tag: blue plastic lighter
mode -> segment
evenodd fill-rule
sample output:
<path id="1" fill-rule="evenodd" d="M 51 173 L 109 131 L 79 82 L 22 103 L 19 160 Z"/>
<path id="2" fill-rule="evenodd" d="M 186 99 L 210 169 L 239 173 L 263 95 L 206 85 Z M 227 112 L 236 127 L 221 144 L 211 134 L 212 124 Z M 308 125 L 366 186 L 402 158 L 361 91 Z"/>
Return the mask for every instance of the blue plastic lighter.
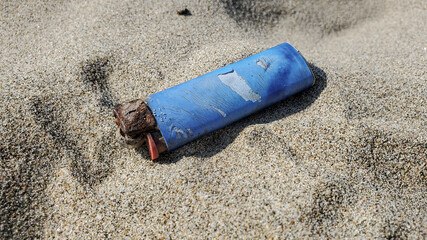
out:
<path id="1" fill-rule="evenodd" d="M 119 127 L 119 136 L 129 145 L 137 146 L 146 141 L 150 152 L 151 158 L 156 160 L 161 152 L 173 150 L 206 134 L 224 127 L 229 124 L 312 86 L 315 80 L 314 76 L 307 63 L 300 53 L 290 43 L 284 43 L 186 82 L 151 95 L 147 97 L 145 101 L 138 99 L 117 107 L 113 112 Z"/>

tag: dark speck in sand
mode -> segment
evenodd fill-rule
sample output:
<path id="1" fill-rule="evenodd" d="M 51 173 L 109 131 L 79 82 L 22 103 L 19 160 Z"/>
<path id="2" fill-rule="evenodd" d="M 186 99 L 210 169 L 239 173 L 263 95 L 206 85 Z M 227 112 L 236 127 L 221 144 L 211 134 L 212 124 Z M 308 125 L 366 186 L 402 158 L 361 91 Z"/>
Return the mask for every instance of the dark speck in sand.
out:
<path id="1" fill-rule="evenodd" d="M 186 16 L 190 16 L 192 15 L 190 11 L 190 9 L 189 11 L 186 7 L 185 9 L 177 10 L 177 14 L 179 15 Z"/>

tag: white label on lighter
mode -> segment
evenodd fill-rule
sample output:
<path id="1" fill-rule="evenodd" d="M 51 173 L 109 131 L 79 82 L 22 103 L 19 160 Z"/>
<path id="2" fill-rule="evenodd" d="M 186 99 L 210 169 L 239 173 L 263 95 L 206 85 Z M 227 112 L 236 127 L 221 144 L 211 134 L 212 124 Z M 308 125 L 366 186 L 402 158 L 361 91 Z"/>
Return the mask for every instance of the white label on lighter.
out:
<path id="1" fill-rule="evenodd" d="M 258 102 L 262 101 L 260 95 L 253 91 L 247 83 L 246 80 L 241 77 L 236 71 L 232 70 L 232 71 L 223 74 L 219 74 L 218 76 L 222 83 L 223 83 L 229 87 L 246 101 Z"/>

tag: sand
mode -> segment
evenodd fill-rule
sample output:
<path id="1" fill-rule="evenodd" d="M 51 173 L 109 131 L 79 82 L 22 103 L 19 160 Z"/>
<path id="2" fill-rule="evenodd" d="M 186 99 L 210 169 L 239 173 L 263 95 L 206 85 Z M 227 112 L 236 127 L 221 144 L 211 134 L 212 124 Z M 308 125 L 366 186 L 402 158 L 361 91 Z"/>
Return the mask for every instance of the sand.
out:
<path id="1" fill-rule="evenodd" d="M 421 0 L 349 1 L 327 0 L 293 1 L 153 1 L 30 1 L 1 1 L 0 28 L 0 159 L 0 238 L 140 239 L 213 239 L 354 238 L 421 239 L 427 237 L 427 133 L 426 129 L 427 109 L 427 2 Z M 161 157 L 157 162 L 150 161 L 146 149 L 128 149 L 120 146 L 114 137 L 116 127 L 110 110 L 117 104 L 154 93 L 284 42 L 289 42 L 301 51 L 316 73 L 317 83 L 310 89 Z M 181 16 L 176 12 L 186 8 L 190 12 Z"/>

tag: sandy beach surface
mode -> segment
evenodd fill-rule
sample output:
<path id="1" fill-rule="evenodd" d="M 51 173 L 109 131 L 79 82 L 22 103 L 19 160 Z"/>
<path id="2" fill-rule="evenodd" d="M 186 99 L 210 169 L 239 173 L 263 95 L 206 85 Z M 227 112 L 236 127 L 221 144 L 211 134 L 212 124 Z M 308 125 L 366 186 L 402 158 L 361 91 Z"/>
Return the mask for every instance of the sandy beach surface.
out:
<path id="1" fill-rule="evenodd" d="M 427 235 L 427 1 L 419 0 L 350 1 L 324 0 L 242 1 L 238 0 L 120 1 L 7 1 L 0 1 L 0 183 L 0 239 L 50 238 L 73 239 L 264 239 L 338 238 L 425 239 Z M 160 161 L 152 162 L 145 148 L 129 149 L 122 147 L 114 137 L 116 129 L 111 111 L 115 105 L 160 91 L 284 42 L 291 42 L 311 64 L 317 79 L 316 85 L 310 89 L 161 157 Z M 188 14 L 176 14 L 185 8 Z"/>

